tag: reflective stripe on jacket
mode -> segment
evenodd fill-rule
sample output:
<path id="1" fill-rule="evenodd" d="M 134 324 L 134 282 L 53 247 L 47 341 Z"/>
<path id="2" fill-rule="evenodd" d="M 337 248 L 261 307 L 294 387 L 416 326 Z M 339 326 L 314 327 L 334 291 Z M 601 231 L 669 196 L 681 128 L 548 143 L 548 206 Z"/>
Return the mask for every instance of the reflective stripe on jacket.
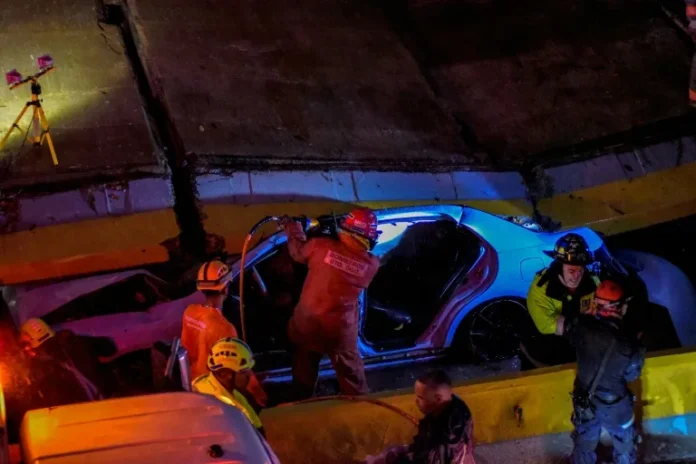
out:
<path id="1" fill-rule="evenodd" d="M 188 305 L 184 313 L 182 328 L 181 343 L 187 351 L 191 366 L 191 378 L 196 378 L 208 372 L 207 359 L 214 344 L 222 338 L 232 337 L 237 338 L 237 330 L 222 314 L 218 309 L 198 304 Z"/>
<path id="2" fill-rule="evenodd" d="M 545 269 L 537 274 L 530 287 L 527 297 L 527 307 L 536 327 L 540 333 L 546 335 L 555 334 L 557 321 L 560 316 L 570 317 L 590 311 L 592 300 L 600 279 L 586 271 L 580 284 L 576 291 L 572 295 L 568 290 L 559 280 L 557 276 L 550 276 L 540 285 L 540 280 L 545 277 L 549 269 Z"/>
<path id="3" fill-rule="evenodd" d="M 221 401 L 227 404 L 235 407 L 242 411 L 256 429 L 262 429 L 262 423 L 255 411 L 243 395 L 236 390 L 230 393 L 215 377 L 211 372 L 195 379 L 192 384 L 192 390 L 195 392 L 212 395 L 216 397 Z"/>

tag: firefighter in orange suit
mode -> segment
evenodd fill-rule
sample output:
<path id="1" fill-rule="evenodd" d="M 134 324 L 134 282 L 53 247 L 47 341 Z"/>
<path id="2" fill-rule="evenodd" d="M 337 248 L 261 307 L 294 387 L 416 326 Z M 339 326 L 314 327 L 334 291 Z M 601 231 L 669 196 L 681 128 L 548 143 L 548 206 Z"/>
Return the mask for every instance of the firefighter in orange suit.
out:
<path id="1" fill-rule="evenodd" d="M 200 376 L 208 373 L 207 361 L 212 348 L 217 341 L 224 338 L 238 338 L 237 330 L 224 316 L 221 311 L 223 303 L 228 294 L 228 290 L 232 275 L 228 266 L 220 261 L 215 260 L 204 264 L 200 269 L 197 278 L 197 287 L 206 297 L 206 303 L 189 305 L 184 312 L 181 338 L 181 342 L 188 353 L 191 365 L 191 378 L 195 379 Z M 257 378 L 253 375 L 247 389 L 259 406 L 265 407 L 267 402 L 267 396 Z"/>
<path id="2" fill-rule="evenodd" d="M 293 259 L 301 263 L 306 263 L 309 269 L 300 298 L 289 323 L 288 334 L 295 347 L 293 355 L 293 382 L 299 397 L 307 397 L 313 394 L 318 376 L 320 360 L 324 355 L 328 355 L 335 370 L 342 393 L 349 395 L 367 394 L 368 390 L 363 363 L 357 348 L 359 320 L 358 298 L 363 290 L 368 287 L 379 267 L 379 259 L 370 253 L 376 242 L 378 235 L 376 215 L 370 209 L 361 208 L 353 211 L 342 221 L 337 231 L 337 239 L 326 237 L 307 239 L 303 226 L 298 222 L 286 217 L 280 220 L 288 238 L 288 250 Z"/>

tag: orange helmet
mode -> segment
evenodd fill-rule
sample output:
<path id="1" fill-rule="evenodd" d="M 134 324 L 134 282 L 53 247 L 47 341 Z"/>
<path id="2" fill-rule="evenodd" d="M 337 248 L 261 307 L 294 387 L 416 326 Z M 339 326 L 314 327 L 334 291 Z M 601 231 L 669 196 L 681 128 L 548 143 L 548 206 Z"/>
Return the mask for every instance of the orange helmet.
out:
<path id="1" fill-rule="evenodd" d="M 222 291 L 229 283 L 232 277 L 231 271 L 227 265 L 222 262 L 217 260 L 213 260 L 201 266 L 198 273 L 197 280 L 197 289 L 201 291 Z"/>
<path id="2" fill-rule="evenodd" d="M 623 288 L 616 282 L 609 280 L 604 280 L 599 285 L 595 293 L 593 301 L 593 313 L 599 317 L 606 317 L 619 318 L 623 317 L 625 300 Z"/>
<path id="3" fill-rule="evenodd" d="M 33 349 L 37 348 L 47 340 L 55 336 L 55 332 L 43 321 L 37 318 L 30 318 L 22 325 L 20 330 L 22 343 L 28 347 Z"/>
<path id="4" fill-rule="evenodd" d="M 371 209 L 367 208 L 357 208 L 349 213 L 343 220 L 340 225 L 341 229 L 367 239 L 370 240 L 376 240 L 379 234 L 377 229 L 378 224 L 377 217 Z"/>

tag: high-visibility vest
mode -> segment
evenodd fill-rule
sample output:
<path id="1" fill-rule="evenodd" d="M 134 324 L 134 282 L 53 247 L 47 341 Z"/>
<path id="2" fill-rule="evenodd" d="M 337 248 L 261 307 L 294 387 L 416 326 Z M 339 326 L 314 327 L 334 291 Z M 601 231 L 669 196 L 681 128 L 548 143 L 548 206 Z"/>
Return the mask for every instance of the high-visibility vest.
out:
<path id="1" fill-rule="evenodd" d="M 259 417 L 243 395 L 236 390 L 234 390 L 230 393 L 215 377 L 212 373 L 197 377 L 192 384 L 192 390 L 195 392 L 212 395 L 216 397 L 221 401 L 227 404 L 235 407 L 242 411 L 256 429 L 261 429 L 263 425 Z"/>

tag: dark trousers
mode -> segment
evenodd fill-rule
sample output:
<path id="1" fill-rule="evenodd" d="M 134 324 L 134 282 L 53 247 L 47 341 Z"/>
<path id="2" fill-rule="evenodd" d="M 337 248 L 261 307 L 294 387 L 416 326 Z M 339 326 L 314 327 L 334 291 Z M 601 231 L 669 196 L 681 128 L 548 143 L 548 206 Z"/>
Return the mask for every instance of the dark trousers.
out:
<path id="1" fill-rule="evenodd" d="M 633 420 L 632 401 L 627 397 L 612 405 L 607 405 L 597 402 L 597 407 L 593 418 L 588 420 L 579 418 L 574 414 L 571 420 L 575 428 L 571 436 L 573 440 L 574 447 L 571 459 L 571 464 L 593 464 L 597 462 L 596 450 L 603 427 L 611 437 L 613 442 L 613 463 L 618 464 L 636 464 L 636 430 Z"/>
<path id="2" fill-rule="evenodd" d="M 337 378 L 342 394 L 354 396 L 367 394 L 369 392 L 362 359 L 356 349 L 347 351 L 336 351 L 328 353 L 332 366 L 336 372 Z M 292 371 L 294 388 L 299 398 L 308 398 L 313 395 L 317 382 L 320 362 L 325 354 L 305 349 L 301 346 L 294 346 Z"/>

